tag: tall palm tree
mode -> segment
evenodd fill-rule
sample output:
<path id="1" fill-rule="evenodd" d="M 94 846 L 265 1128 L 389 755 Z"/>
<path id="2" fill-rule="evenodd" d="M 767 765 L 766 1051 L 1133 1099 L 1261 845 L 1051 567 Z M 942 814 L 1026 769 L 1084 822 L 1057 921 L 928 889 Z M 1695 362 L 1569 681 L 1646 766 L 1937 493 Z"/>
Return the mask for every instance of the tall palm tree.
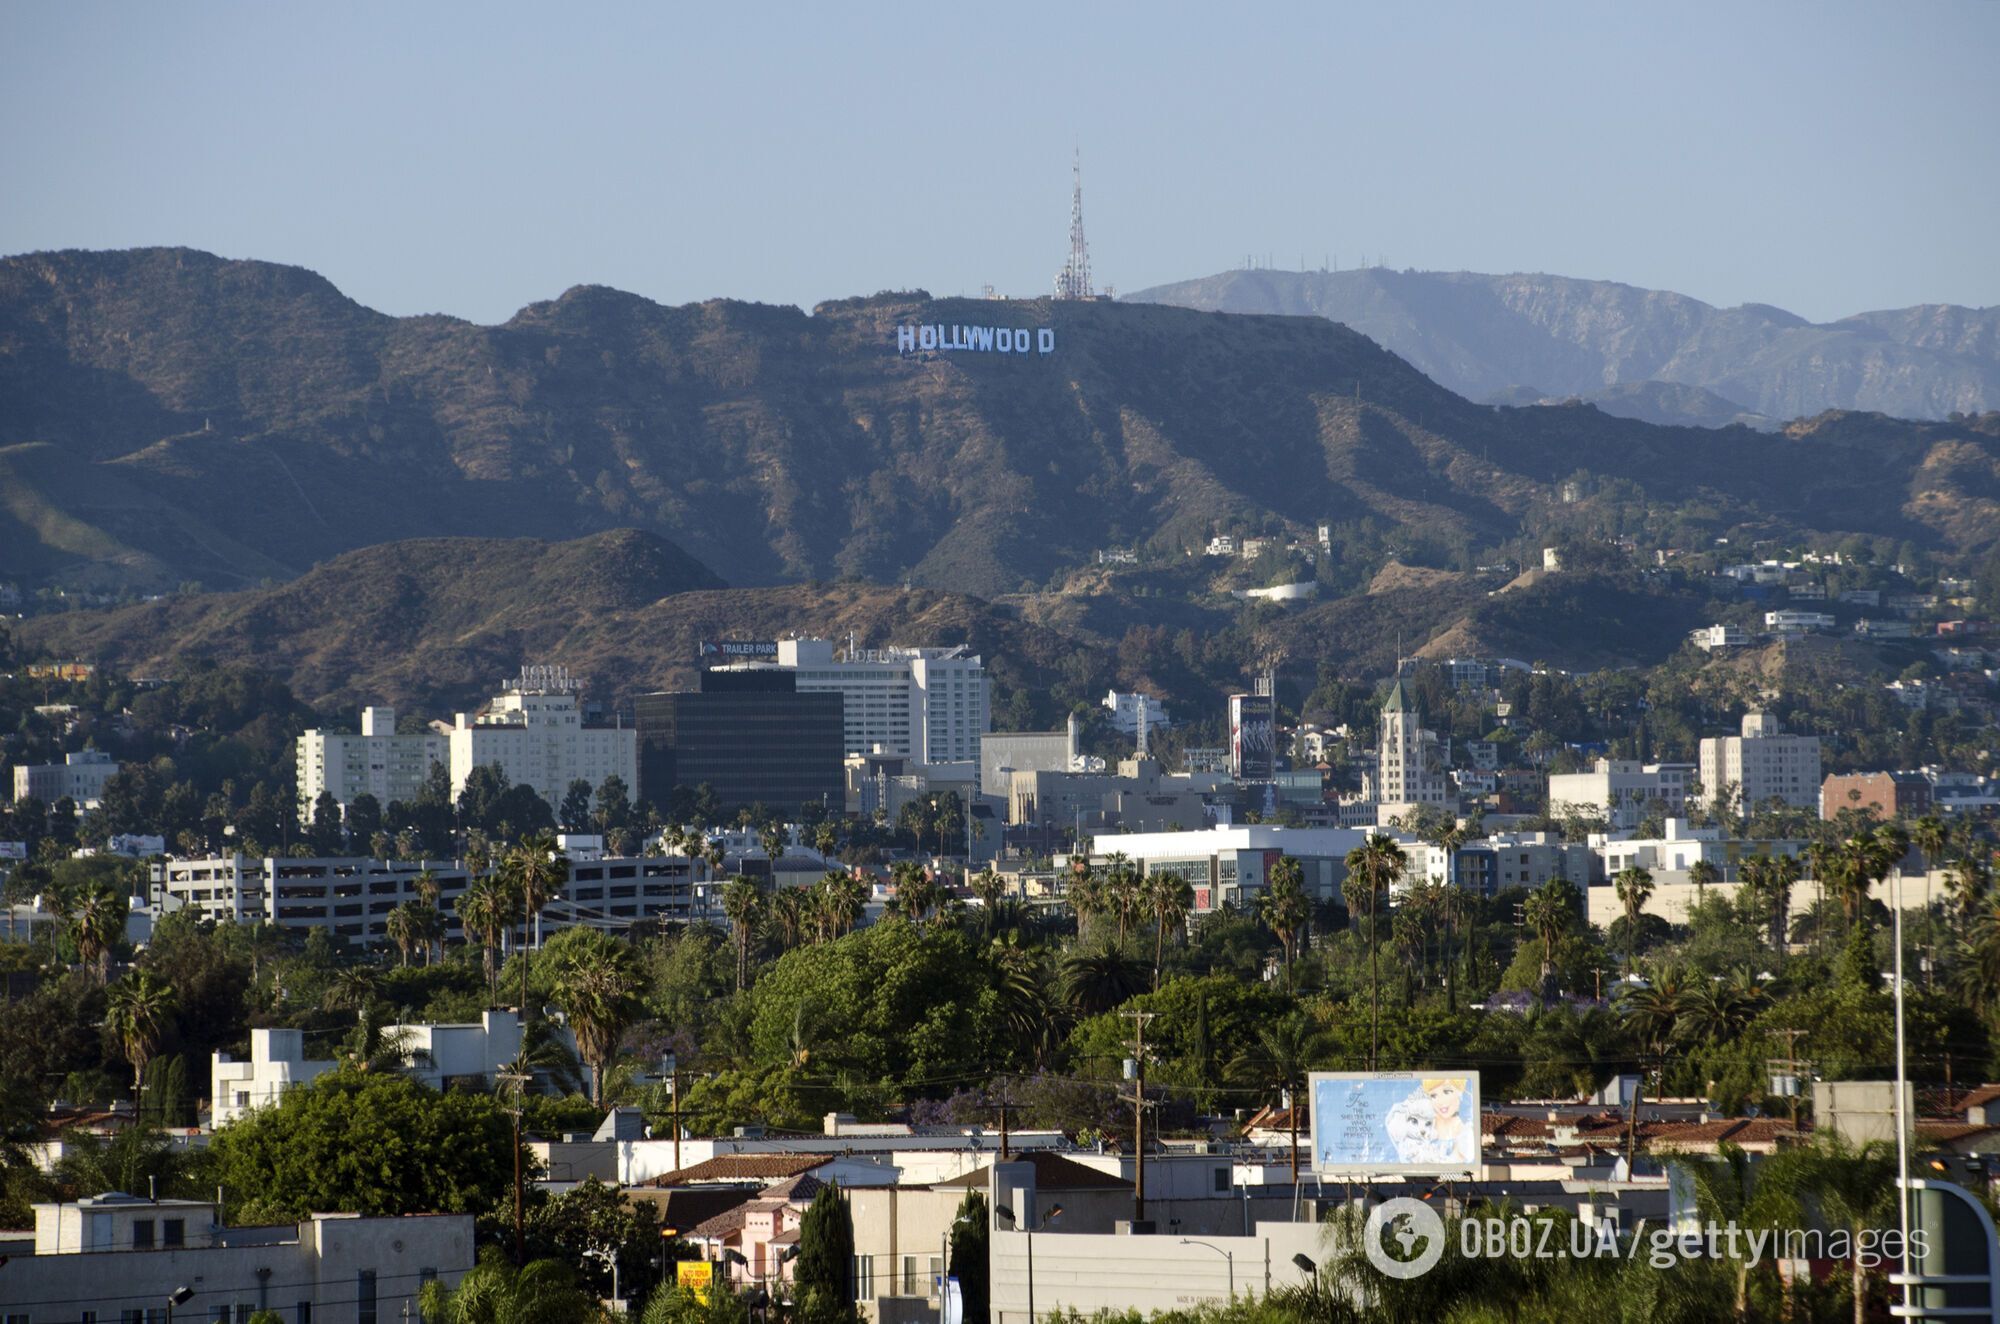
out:
<path id="1" fill-rule="evenodd" d="M 820 822 L 814 830 L 814 843 L 816 848 L 823 857 L 831 857 L 838 848 L 840 841 L 840 830 L 833 820 L 829 819 Z"/>
<path id="2" fill-rule="evenodd" d="M 1628 969 L 1635 968 L 1639 917 L 1646 902 L 1654 892 L 1653 875 L 1645 868 L 1634 865 L 1620 870 L 1614 878 L 1616 894 L 1623 908 L 1628 928 Z"/>
<path id="3" fill-rule="evenodd" d="M 107 1025 L 118 1039 L 133 1070 L 133 1084 L 135 1100 L 143 1088 L 145 1068 L 163 1039 L 176 1003 L 176 995 L 172 986 L 149 971 L 140 970 L 120 981 L 109 990 Z"/>
<path id="4" fill-rule="evenodd" d="M 523 917 L 532 931 L 532 947 L 539 950 L 542 930 L 541 910 L 560 896 L 568 877 L 569 861 L 560 850 L 555 834 L 545 831 L 522 840 L 507 856 L 504 869 L 520 900 Z M 521 1014 L 524 1020 L 530 1016 L 529 993 L 530 956 L 528 947 L 519 951 L 520 965 Z"/>
<path id="5" fill-rule="evenodd" d="M 497 996 L 498 967 L 496 954 L 503 938 L 520 920 L 519 901 L 512 888 L 494 875 L 473 876 L 454 904 L 462 929 L 468 940 L 477 935 L 482 947 L 482 960 L 489 996 Z"/>
<path id="6" fill-rule="evenodd" d="M 1153 982 L 1155 989 L 1159 986 L 1164 950 L 1164 936 L 1169 926 L 1177 930 L 1184 928 L 1195 901 L 1193 887 L 1186 879 L 1168 872 L 1158 872 L 1148 875 L 1146 882 L 1146 893 L 1148 905 L 1156 924 Z"/>
<path id="7" fill-rule="evenodd" d="M 1617 1008 L 1645 1051 L 1649 1061 L 1658 1061 L 1679 1033 L 1681 1016 L 1686 1008 L 1689 989 L 1686 973 L 1679 966 L 1668 966 L 1655 971 L 1651 981 L 1628 982 L 1621 986 L 1616 996 Z"/>
<path id="8" fill-rule="evenodd" d="M 1138 871 L 1123 853 L 1113 853 L 1108 857 L 1105 875 L 1106 898 L 1116 921 L 1117 942 L 1122 946 L 1128 930 L 1142 906 L 1141 878 Z"/>
<path id="9" fill-rule="evenodd" d="M 1544 997 L 1554 967 L 1557 944 L 1570 930 L 1577 918 L 1579 897 L 1574 884 L 1564 877 L 1554 877 L 1530 893 L 1523 906 L 1523 920 L 1542 942 L 1541 973 Z"/>
<path id="10" fill-rule="evenodd" d="M 1948 826 L 1937 814 L 1931 813 L 1919 818 L 1910 824 L 1907 833 L 1908 841 L 1923 854 L 1928 872 L 1936 871 L 1949 843 L 1950 833 Z"/>
<path id="11" fill-rule="evenodd" d="M 1107 944 L 1094 951 L 1074 953 L 1063 963 L 1062 976 L 1065 993 L 1078 1016 L 1098 1015 L 1116 1008 L 1140 992 L 1144 978 L 1144 970 L 1118 947 Z"/>
<path id="12" fill-rule="evenodd" d="M 641 1013 L 639 994 L 643 981 L 634 954 L 623 940 L 591 928 L 564 940 L 552 980 L 554 997 L 575 1037 L 581 1057 L 592 1067 L 591 1095 L 593 1103 L 602 1108 L 604 1086 L 620 1040 Z"/>
<path id="13" fill-rule="evenodd" d="M 1073 864 L 1065 895 L 1077 919 L 1079 944 L 1083 941 L 1093 919 L 1106 913 L 1108 902 L 1103 884 L 1084 859 L 1078 858 Z"/>
<path id="14" fill-rule="evenodd" d="M 1790 916 L 1791 895 L 1801 876 L 1800 864 L 1796 857 L 1787 855 L 1772 856 L 1766 866 L 1766 888 L 1769 906 L 1770 941 L 1773 948 L 1782 951 L 1788 939 Z"/>
<path id="15" fill-rule="evenodd" d="M 1347 855 L 1345 862 L 1351 884 L 1358 877 L 1368 920 L 1367 930 L 1370 964 L 1370 1069 L 1374 1070 L 1379 1052 L 1379 949 L 1377 931 L 1379 912 L 1395 882 L 1401 877 L 1406 864 L 1406 857 L 1400 845 L 1385 834 L 1373 833 Z"/>
<path id="16" fill-rule="evenodd" d="M 433 907 L 438 905 L 441 894 L 441 883 L 432 869 L 424 868 L 412 880 L 412 889 L 421 903 Z"/>
<path id="17" fill-rule="evenodd" d="M 1302 869 L 1298 861 L 1289 856 L 1281 856 L 1271 867 L 1265 885 L 1256 902 L 1259 917 L 1280 941 L 1287 991 L 1291 992 L 1294 943 L 1310 916 L 1310 906 L 1303 888 Z"/>
<path id="18" fill-rule="evenodd" d="M 1855 1248 L 1851 1271 L 1852 1308 L 1854 1324 L 1865 1324 L 1869 1317 L 1867 1256 L 1871 1229 L 1876 1235 L 1893 1220 L 1897 1197 L 1895 1144 L 1887 1141 L 1872 1141 L 1856 1146 L 1846 1141 L 1837 1131 L 1818 1132 L 1811 1145 L 1780 1149 L 1760 1168 L 1759 1185 L 1769 1184 L 1774 1194 L 1790 1206 L 1784 1210 L 1784 1224 L 1793 1227 L 1809 1226 L 1815 1217 L 1848 1231 L 1848 1244 Z"/>
<path id="19" fill-rule="evenodd" d="M 414 912 L 416 903 L 406 902 L 394 907 L 385 919 L 385 934 L 399 949 L 401 966 L 407 968 L 411 951 L 417 942 L 416 923 Z"/>
<path id="20" fill-rule="evenodd" d="M 80 960 L 94 970 L 100 984 L 107 982 L 111 951 L 124 936 L 130 899 L 108 883 L 100 882 L 91 887 L 76 907 L 71 929 Z"/>
<path id="21" fill-rule="evenodd" d="M 561 852 L 555 834 L 546 831 L 524 839 L 507 854 L 504 867 L 521 898 L 524 914 L 531 927 L 533 947 L 539 948 L 542 936 L 541 910 L 559 897 L 568 879 L 569 861 Z"/>
<path id="22" fill-rule="evenodd" d="M 754 879 L 740 876 L 731 880 L 723 889 L 722 905 L 735 937 L 737 950 L 737 988 L 740 993 L 747 985 L 749 970 L 749 947 L 753 928 L 763 909 L 764 896 Z"/>
<path id="23" fill-rule="evenodd" d="M 412 903 L 412 922 L 414 935 L 423 954 L 423 963 L 428 968 L 432 963 L 434 949 L 441 957 L 445 932 L 445 921 L 442 913 L 436 905 L 419 901 Z"/>

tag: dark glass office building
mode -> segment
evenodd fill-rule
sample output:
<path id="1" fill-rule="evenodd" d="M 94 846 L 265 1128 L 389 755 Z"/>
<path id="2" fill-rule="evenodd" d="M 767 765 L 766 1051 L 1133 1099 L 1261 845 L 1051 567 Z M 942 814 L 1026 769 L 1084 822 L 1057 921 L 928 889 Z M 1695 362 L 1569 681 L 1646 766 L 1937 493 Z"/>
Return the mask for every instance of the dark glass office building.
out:
<path id="1" fill-rule="evenodd" d="M 756 669 L 702 671 L 699 691 L 647 694 L 636 698 L 641 796 L 664 809 L 676 788 L 710 785 L 726 812 L 757 803 L 789 815 L 807 803 L 822 803 L 838 815 L 845 803 L 843 698 L 834 692 L 798 692 L 790 669 Z"/>

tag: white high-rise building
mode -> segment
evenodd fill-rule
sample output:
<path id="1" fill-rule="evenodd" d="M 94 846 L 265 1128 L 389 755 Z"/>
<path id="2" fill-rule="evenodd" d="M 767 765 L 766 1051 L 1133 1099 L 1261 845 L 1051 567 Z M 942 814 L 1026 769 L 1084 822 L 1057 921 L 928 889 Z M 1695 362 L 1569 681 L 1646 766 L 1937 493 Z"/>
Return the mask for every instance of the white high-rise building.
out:
<path id="1" fill-rule="evenodd" d="M 876 752 L 908 755 L 926 764 L 979 760 L 981 737 L 990 731 L 990 683 L 980 656 L 967 653 L 967 647 L 852 650 L 837 660 L 831 640 L 803 639 L 778 642 L 777 665 L 794 670 L 798 692 L 833 691 L 843 695 L 846 755 Z"/>
<path id="2" fill-rule="evenodd" d="M 1699 745 L 1699 772 L 1704 796 L 1712 806 L 1727 803 L 1735 812 L 1747 813 L 1773 797 L 1788 805 L 1817 811 L 1822 777 L 1820 743 L 1818 737 L 1785 735 L 1774 715 L 1753 711 L 1742 718 L 1741 736 L 1704 738 Z"/>
<path id="3" fill-rule="evenodd" d="M 411 802 L 422 789 L 432 764 L 448 761 L 446 738 L 434 732 L 397 735 L 394 707 L 372 706 L 362 709 L 360 735 L 306 730 L 296 741 L 296 784 L 298 789 L 300 822 L 311 823 L 314 805 L 322 791 L 330 793 L 344 814 L 351 803 L 363 793 L 373 795 L 383 809 L 395 801 Z"/>
<path id="4" fill-rule="evenodd" d="M 584 780 L 594 789 L 615 773 L 636 798 L 638 783 L 636 728 L 587 726 L 576 694 L 580 683 L 570 680 L 565 667 L 527 667 L 476 715 L 457 714 L 449 738 L 449 763 L 453 795 L 460 793 L 474 768 L 498 764 L 510 783 L 530 785 L 552 809 L 559 805 L 573 780 Z"/>
<path id="5" fill-rule="evenodd" d="M 1448 781 L 1438 761 L 1436 737 L 1422 729 L 1421 718 L 1398 681 L 1393 687 L 1382 709 L 1375 797 L 1381 805 L 1446 805 L 1450 798 Z"/>

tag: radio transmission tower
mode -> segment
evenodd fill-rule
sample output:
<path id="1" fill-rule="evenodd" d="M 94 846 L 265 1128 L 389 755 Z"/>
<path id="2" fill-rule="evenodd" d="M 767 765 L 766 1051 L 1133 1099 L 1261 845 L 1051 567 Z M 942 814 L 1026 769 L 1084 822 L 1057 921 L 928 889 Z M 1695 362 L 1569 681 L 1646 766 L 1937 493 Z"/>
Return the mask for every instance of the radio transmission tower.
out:
<path id="1" fill-rule="evenodd" d="M 1084 229 L 1080 165 L 1080 151 L 1073 162 L 1073 192 L 1069 259 L 1055 281 L 1054 298 L 1061 300 L 1080 300 L 1093 298 L 1088 252 Z"/>

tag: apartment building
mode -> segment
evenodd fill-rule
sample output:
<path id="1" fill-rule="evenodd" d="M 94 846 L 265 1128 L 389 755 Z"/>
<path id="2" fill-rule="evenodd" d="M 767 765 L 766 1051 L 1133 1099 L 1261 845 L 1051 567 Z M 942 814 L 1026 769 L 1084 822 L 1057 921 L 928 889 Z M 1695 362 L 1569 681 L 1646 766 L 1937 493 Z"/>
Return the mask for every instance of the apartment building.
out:
<path id="1" fill-rule="evenodd" d="M 359 735 L 314 729 L 304 732 L 296 741 L 296 782 L 299 798 L 299 822 L 310 824 L 319 795 L 329 793 L 344 813 L 359 795 L 372 795 L 382 808 L 395 801 L 412 802 L 423 788 L 433 764 L 449 763 L 450 750 L 447 738 L 435 731 L 398 735 L 396 709 L 386 706 L 372 706 L 362 709 Z"/>
<path id="2" fill-rule="evenodd" d="M 1612 830 L 1627 831 L 1636 828 L 1650 812 L 1679 816 L 1684 814 L 1688 790 L 1695 777 L 1696 765 L 1687 763 L 1647 763 L 1597 758 L 1590 772 L 1550 775 L 1548 790 L 1549 812 L 1560 814 L 1566 806 L 1605 813 Z"/>
<path id="3" fill-rule="evenodd" d="M 519 678 L 506 683 L 478 714 L 457 713 L 448 740 L 452 794 L 461 792 L 473 768 L 498 764 L 511 783 L 529 785 L 550 806 L 558 805 L 573 781 L 583 780 L 594 788 L 614 774 L 635 794 L 639 782 L 637 733 L 634 728 L 586 722 L 577 691 L 581 686 L 561 667 L 524 667 Z"/>
<path id="4" fill-rule="evenodd" d="M 1726 795 L 1736 810 L 1747 811 L 1775 797 L 1790 806 L 1817 811 L 1822 780 L 1820 743 L 1817 737 L 1785 735 L 1775 715 L 1753 711 L 1742 718 L 1739 736 L 1705 738 L 1699 745 L 1700 784 L 1712 803 L 1721 804 Z"/>
<path id="5" fill-rule="evenodd" d="M 93 805 L 101 799 L 106 781 L 119 772 L 121 765 L 107 753 L 93 748 L 66 754 L 62 763 L 18 766 L 14 769 L 13 797 L 16 801 L 32 798 L 51 805 L 66 798 L 80 805 Z"/>

